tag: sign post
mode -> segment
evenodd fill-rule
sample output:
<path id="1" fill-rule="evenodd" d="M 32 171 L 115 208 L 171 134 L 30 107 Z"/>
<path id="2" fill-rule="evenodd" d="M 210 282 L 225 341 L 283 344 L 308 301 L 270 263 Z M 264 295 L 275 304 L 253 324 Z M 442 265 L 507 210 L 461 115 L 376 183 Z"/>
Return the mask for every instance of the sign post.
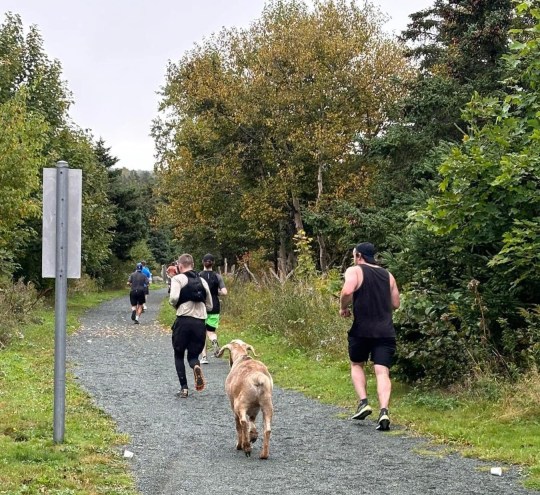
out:
<path id="1" fill-rule="evenodd" d="M 64 442 L 65 420 L 66 331 L 67 311 L 67 278 L 80 278 L 81 240 L 82 170 L 70 170 L 67 161 L 58 161 L 55 169 L 44 169 L 43 196 L 43 230 L 42 277 L 55 277 L 55 357 L 54 380 L 54 423 L 53 439 L 56 444 Z"/>

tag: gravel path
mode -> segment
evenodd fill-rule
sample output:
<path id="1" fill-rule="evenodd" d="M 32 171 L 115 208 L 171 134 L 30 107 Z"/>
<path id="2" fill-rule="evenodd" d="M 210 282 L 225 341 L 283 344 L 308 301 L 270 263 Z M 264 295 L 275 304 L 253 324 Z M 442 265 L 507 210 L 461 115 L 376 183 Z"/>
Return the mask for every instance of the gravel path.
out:
<path id="1" fill-rule="evenodd" d="M 165 289 L 150 292 L 148 311 L 142 315 L 141 325 L 134 325 L 130 319 L 130 305 L 127 297 L 105 303 L 86 314 L 81 329 L 68 340 L 68 357 L 81 386 L 92 395 L 97 405 L 113 417 L 120 431 L 130 435 L 131 444 L 125 447 L 135 454 L 129 460 L 140 491 L 143 495 L 214 494 L 325 494 L 415 495 L 422 494 L 533 494 L 520 486 L 517 469 L 506 470 L 501 478 L 489 474 L 489 465 L 455 455 L 440 455 L 423 439 L 413 439 L 397 432 L 384 433 L 376 431 L 373 420 L 355 421 L 343 419 L 344 409 L 320 404 L 298 393 L 274 388 L 274 415 L 269 460 L 258 459 L 261 440 L 257 440 L 251 458 L 236 450 L 234 420 L 223 386 L 228 370 L 228 360 L 209 357 L 210 363 L 202 366 L 209 385 L 201 394 L 194 391 L 192 375 L 188 375 L 190 394 L 188 399 L 177 399 L 174 395 L 179 388 L 173 362 L 170 332 L 156 322 L 158 306 L 167 295 Z M 434 455 L 419 454 L 429 448 Z"/>

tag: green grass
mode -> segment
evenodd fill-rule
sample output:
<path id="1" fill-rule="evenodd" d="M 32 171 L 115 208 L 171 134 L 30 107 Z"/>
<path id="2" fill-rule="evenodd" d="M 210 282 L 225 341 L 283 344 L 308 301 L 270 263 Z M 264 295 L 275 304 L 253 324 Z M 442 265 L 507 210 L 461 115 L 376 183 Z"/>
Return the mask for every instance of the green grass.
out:
<path id="1" fill-rule="evenodd" d="M 530 415 L 520 415 L 518 411 L 508 411 L 508 404 L 513 392 L 504 386 L 497 398 L 487 399 L 465 390 L 452 394 L 441 391 L 419 391 L 394 381 L 391 410 L 393 422 L 404 427 L 407 434 L 425 436 L 432 442 L 418 452 L 425 455 L 444 455 L 452 451 L 458 451 L 466 456 L 525 467 L 528 475 L 523 484 L 528 488 L 540 489 L 540 419 L 537 406 Z M 240 321 L 237 314 L 233 322 L 225 316 L 218 332 L 221 345 L 235 338 L 240 338 L 251 344 L 272 373 L 276 385 L 301 392 L 307 396 L 329 404 L 346 407 L 352 415 L 357 404 L 356 397 L 350 378 L 348 360 L 333 361 L 323 358 L 318 360 L 286 342 L 281 335 L 270 335 Z M 368 367 L 368 394 L 373 404 L 376 404 L 375 378 Z M 164 321 L 170 321 L 169 314 Z M 398 434 L 405 432 L 394 430 Z"/>
<path id="2" fill-rule="evenodd" d="M 0 352 L 0 467 L 0 494 L 52 494 L 56 495 L 81 494 L 105 494 L 118 495 L 137 494 L 133 480 L 121 455 L 120 446 L 128 442 L 128 438 L 117 433 L 114 422 L 100 410 L 93 406 L 91 400 L 76 384 L 72 376 L 68 373 L 66 385 L 66 407 L 65 442 L 57 445 L 53 441 L 54 350 L 54 311 L 50 308 L 39 312 L 35 318 L 40 322 L 23 328 L 24 337 Z M 109 298 L 125 295 L 125 290 L 112 293 L 70 296 L 68 307 L 68 332 L 72 332 L 79 326 L 78 319 L 85 310 Z"/>

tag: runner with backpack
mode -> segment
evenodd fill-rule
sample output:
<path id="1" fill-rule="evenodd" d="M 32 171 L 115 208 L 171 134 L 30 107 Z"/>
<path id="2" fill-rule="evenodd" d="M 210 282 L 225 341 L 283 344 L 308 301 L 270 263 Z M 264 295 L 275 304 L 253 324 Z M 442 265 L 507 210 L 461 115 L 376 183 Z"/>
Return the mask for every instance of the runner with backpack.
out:
<path id="1" fill-rule="evenodd" d="M 170 304 L 176 308 L 176 318 L 172 328 L 172 342 L 176 370 L 180 384 L 180 390 L 176 395 L 181 398 L 187 398 L 189 393 L 184 360 L 187 351 L 187 361 L 194 374 L 195 390 L 200 391 L 204 390 L 206 382 L 200 366 L 199 356 L 206 344 L 206 334 L 205 321 L 207 317 L 207 311 L 212 309 L 212 296 L 206 280 L 202 279 L 194 270 L 193 257 L 189 254 L 182 254 L 178 260 L 178 264 L 169 266 L 167 270 L 168 274 L 171 279 L 171 285 L 169 299 Z"/>

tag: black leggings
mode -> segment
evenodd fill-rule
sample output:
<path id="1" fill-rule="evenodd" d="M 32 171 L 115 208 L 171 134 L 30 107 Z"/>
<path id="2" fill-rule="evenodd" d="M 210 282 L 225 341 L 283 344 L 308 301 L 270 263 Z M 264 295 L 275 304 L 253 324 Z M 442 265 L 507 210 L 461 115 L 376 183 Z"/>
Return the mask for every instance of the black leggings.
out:
<path id="1" fill-rule="evenodd" d="M 172 344 L 174 352 L 175 365 L 181 388 L 188 388 L 187 383 L 186 371 L 184 361 L 185 354 L 187 349 L 187 359 L 188 363 L 191 368 L 199 364 L 199 354 L 203 351 L 206 341 L 206 337 L 205 320 L 187 316 L 177 317 L 172 327 Z"/>

